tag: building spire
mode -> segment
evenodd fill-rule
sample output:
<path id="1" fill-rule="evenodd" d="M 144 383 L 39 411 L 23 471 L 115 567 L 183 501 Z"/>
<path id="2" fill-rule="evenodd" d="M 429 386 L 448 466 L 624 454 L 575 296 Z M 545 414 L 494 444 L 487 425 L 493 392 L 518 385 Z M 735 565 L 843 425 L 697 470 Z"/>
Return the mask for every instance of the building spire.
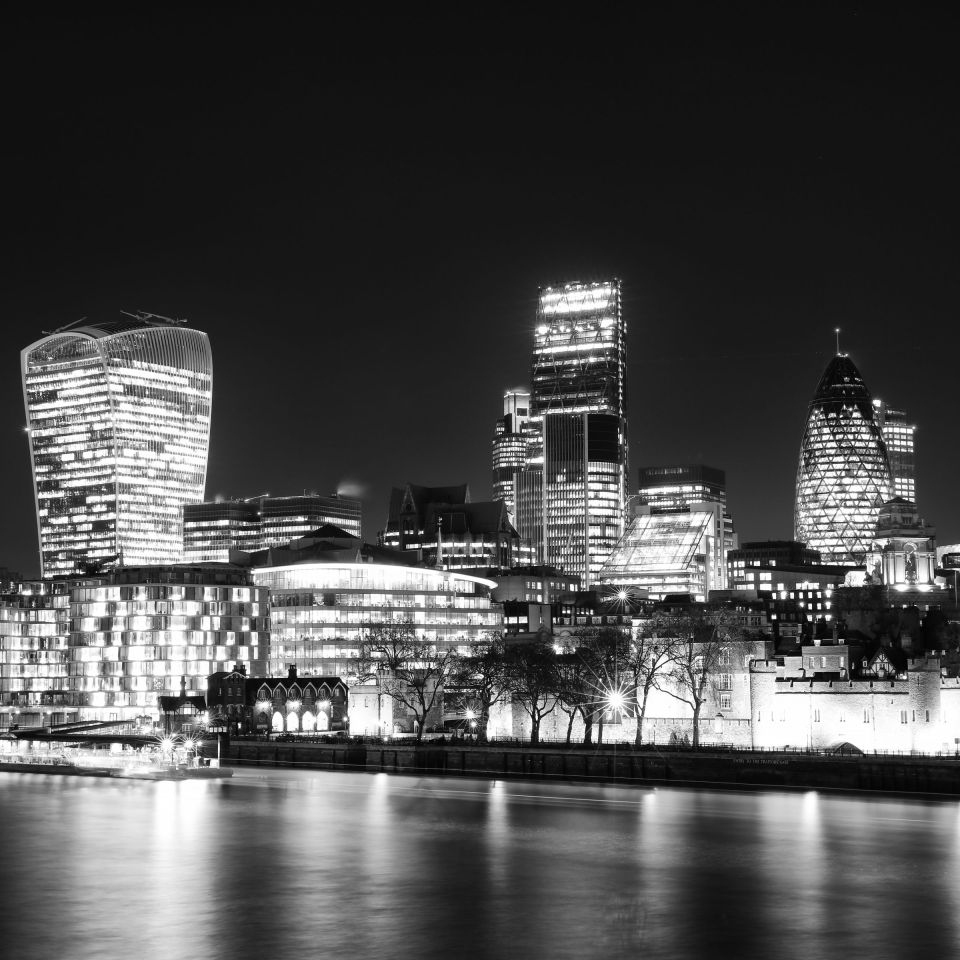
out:
<path id="1" fill-rule="evenodd" d="M 835 330 L 836 342 L 836 346 L 837 356 L 842 355 L 840 350 L 839 339 L 840 328 L 836 326 Z"/>

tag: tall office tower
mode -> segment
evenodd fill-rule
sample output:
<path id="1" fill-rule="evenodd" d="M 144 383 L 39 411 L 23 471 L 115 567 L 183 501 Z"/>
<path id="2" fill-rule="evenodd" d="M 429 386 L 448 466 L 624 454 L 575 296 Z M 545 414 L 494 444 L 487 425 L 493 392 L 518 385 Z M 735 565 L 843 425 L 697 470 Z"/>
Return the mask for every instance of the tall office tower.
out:
<path id="1" fill-rule="evenodd" d="M 824 563 L 858 565 L 863 563 L 874 537 L 880 506 L 891 499 L 890 472 L 886 447 L 874 417 L 871 395 L 858 370 L 847 355 L 838 353 L 828 364 L 809 407 L 807 421 L 801 445 L 796 484 L 795 519 L 795 539 L 820 552 Z"/>
<path id="2" fill-rule="evenodd" d="M 739 545 L 732 518 L 727 510 L 725 471 L 702 464 L 640 467 L 637 503 L 649 507 L 651 514 L 680 513 L 701 510 L 705 504 L 719 504 L 721 509 L 714 512 L 714 528 L 710 533 L 709 541 L 715 554 L 711 561 L 714 572 L 710 579 L 712 589 L 726 589 L 727 553 Z"/>
<path id="3" fill-rule="evenodd" d="M 522 390 L 509 390 L 504 393 L 503 406 L 503 416 L 496 422 L 494 439 L 492 445 L 493 489 L 493 500 L 504 500 L 511 518 L 515 512 L 515 478 L 526 462 L 527 442 L 525 427 L 530 417 L 530 392 Z"/>
<path id="4" fill-rule="evenodd" d="M 43 577 L 72 573 L 88 563 L 119 558 L 124 564 L 160 564 L 180 561 L 183 548 L 182 507 L 203 499 L 207 463 L 212 397 L 212 357 L 206 334 L 153 315 L 141 314 L 98 323 L 77 322 L 56 331 L 22 350 L 21 366 L 35 495 Z"/>
<path id="5" fill-rule="evenodd" d="M 886 446 L 890 470 L 893 495 L 916 504 L 915 465 L 915 440 L 916 424 L 910 423 L 904 411 L 891 409 L 883 400 L 873 399 L 874 418 L 879 427 Z"/>
<path id="6" fill-rule="evenodd" d="M 540 289 L 532 365 L 531 418 L 526 428 L 530 436 L 526 466 L 518 479 L 517 519 L 521 536 L 538 544 L 539 561 L 580 576 L 583 587 L 588 589 L 623 532 L 627 458 L 626 361 L 626 324 L 623 318 L 620 281 L 614 279 L 602 282 L 568 284 Z"/>

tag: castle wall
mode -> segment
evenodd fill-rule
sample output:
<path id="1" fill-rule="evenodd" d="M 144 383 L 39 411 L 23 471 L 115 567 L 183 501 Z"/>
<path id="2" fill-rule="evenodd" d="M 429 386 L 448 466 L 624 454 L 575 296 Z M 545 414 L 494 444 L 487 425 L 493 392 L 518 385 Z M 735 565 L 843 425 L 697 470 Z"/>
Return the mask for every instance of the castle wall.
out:
<path id="1" fill-rule="evenodd" d="M 701 711 L 700 738 L 702 744 L 775 749 L 787 748 L 828 750 L 847 742 L 865 752 L 952 752 L 960 750 L 960 678 L 941 677 L 940 660 L 933 657 L 910 660 L 906 679 L 823 679 L 784 676 L 775 660 L 754 660 L 748 673 L 733 676 L 735 710 L 718 711 L 712 698 Z M 693 730 L 691 707 L 662 691 L 653 691 L 648 701 L 642 742 L 660 745 L 692 741 Z M 497 705 L 491 715 L 490 736 L 529 739 L 531 721 L 521 705 L 508 702 Z M 569 716 L 558 706 L 541 724 L 541 740 L 565 742 Z M 622 723 L 604 724 L 603 742 L 634 742 L 637 719 L 624 716 Z M 582 718 L 576 717 L 570 741 L 581 743 L 585 732 Z M 595 724 L 593 735 L 596 741 L 598 730 Z"/>
<path id="2" fill-rule="evenodd" d="M 942 692 L 939 661 L 935 659 L 911 660 L 906 679 L 825 680 L 777 676 L 775 666 L 770 662 L 755 665 L 752 676 L 754 740 L 757 746 L 826 749 L 847 741 L 864 751 L 897 752 L 932 752 L 949 749 L 948 719 L 942 706 Z M 956 692 L 956 704 L 960 709 L 960 688 Z"/>

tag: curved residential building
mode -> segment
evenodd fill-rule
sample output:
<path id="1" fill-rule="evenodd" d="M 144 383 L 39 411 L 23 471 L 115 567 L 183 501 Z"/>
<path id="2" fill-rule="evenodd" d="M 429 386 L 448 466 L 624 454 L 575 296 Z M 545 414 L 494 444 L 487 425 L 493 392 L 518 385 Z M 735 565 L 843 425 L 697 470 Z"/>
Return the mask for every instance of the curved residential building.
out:
<path id="1" fill-rule="evenodd" d="M 345 676 L 354 670 L 361 639 L 371 624 L 401 620 L 411 621 L 419 639 L 469 650 L 470 644 L 503 627 L 501 608 L 492 602 L 490 592 L 497 585 L 494 581 L 451 571 L 369 562 L 302 562 L 287 565 L 254 567 L 253 582 L 270 590 L 271 616 L 270 671 L 277 676 L 293 665 L 302 674 Z"/>
<path id="2" fill-rule="evenodd" d="M 795 539 L 821 552 L 824 563 L 860 565 L 869 551 L 875 533 L 879 508 L 892 497 L 890 472 L 886 448 L 879 428 L 874 418 L 871 394 L 857 368 L 846 354 L 837 354 L 827 366 L 810 405 L 801 447 L 796 483 L 795 520 Z"/>
<path id="3" fill-rule="evenodd" d="M 269 638 L 269 611 L 266 592 L 252 584 L 249 571 L 225 564 L 167 565 L 117 568 L 101 584 L 80 584 L 70 589 L 69 614 L 68 684 L 83 719 L 124 719 L 155 713 L 159 697 L 182 691 L 193 696 L 205 693 L 209 675 L 243 661 L 254 675 L 263 675 Z"/>
<path id="4" fill-rule="evenodd" d="M 56 331 L 22 350 L 21 367 L 38 522 L 42 577 L 73 573 L 87 564 L 119 558 L 126 564 L 160 564 L 180 561 L 183 548 L 182 507 L 203 500 L 207 463 L 212 397 L 212 358 L 207 334 L 144 315 L 97 323 L 80 322 Z"/>

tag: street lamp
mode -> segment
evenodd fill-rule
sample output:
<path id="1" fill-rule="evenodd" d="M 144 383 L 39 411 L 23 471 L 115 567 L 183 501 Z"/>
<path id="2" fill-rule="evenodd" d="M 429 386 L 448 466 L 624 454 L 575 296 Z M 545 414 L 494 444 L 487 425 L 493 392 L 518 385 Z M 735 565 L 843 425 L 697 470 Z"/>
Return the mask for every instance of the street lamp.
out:
<path id="1" fill-rule="evenodd" d="M 615 685 L 608 688 L 604 691 L 602 701 L 606 710 L 612 714 L 611 723 L 622 724 L 623 717 L 628 705 L 627 689 L 618 681 Z"/>
<path id="2" fill-rule="evenodd" d="M 607 695 L 606 700 L 608 708 L 614 712 L 620 712 L 624 709 L 626 700 L 624 694 L 619 690 L 612 690 Z"/>

